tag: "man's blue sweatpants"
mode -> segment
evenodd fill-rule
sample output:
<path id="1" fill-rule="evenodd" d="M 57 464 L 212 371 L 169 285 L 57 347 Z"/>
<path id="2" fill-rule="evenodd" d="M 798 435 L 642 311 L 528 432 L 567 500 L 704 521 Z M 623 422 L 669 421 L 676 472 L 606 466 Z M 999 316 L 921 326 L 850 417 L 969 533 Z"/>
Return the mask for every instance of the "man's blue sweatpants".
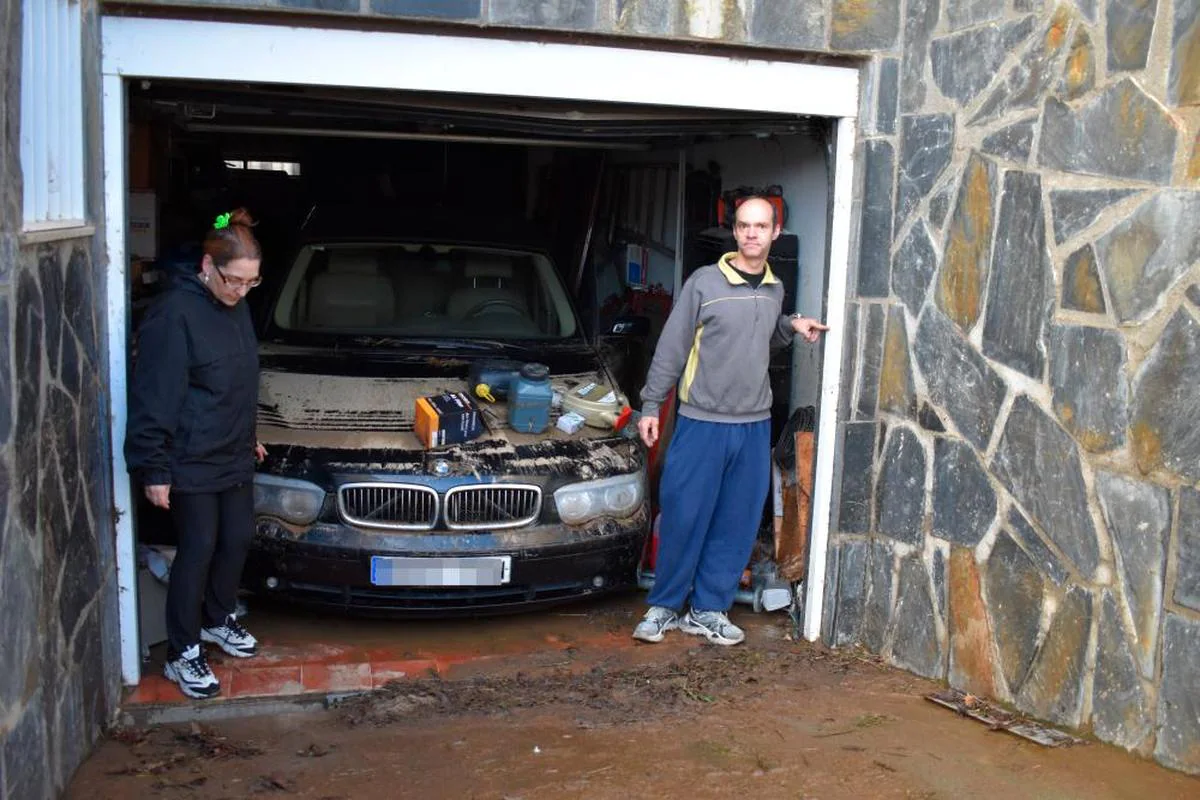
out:
<path id="1" fill-rule="evenodd" d="M 727 611 L 732 605 L 742 573 L 749 560 L 760 523 L 770 479 L 770 420 L 747 423 L 722 423 L 701 421 L 679 416 L 670 442 L 659 488 L 661 514 L 654 584 L 648 598 L 649 604 L 681 611 L 690 596 L 692 609 L 699 611 Z"/>

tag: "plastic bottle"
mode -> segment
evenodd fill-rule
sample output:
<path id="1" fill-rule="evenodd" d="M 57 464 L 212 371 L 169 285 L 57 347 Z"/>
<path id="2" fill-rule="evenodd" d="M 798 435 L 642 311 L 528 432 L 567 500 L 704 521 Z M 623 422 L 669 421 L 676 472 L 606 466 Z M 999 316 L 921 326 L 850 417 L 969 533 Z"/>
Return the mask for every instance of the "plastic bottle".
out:
<path id="1" fill-rule="evenodd" d="M 545 365 L 537 363 L 527 363 L 522 366 L 518 375 L 511 383 L 508 400 L 508 413 L 509 425 L 512 430 L 522 433 L 542 433 L 549 425 L 549 417 L 553 393 L 549 380 L 549 368 Z"/>

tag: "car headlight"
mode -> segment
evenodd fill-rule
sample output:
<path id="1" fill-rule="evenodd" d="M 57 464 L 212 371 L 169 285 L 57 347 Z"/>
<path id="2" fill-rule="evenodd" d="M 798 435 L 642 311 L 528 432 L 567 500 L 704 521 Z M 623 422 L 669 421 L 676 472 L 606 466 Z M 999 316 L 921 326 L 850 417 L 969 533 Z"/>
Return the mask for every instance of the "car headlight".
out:
<path id="1" fill-rule="evenodd" d="M 259 473 L 254 476 L 254 497 L 256 514 L 278 517 L 288 522 L 299 525 L 308 524 L 316 520 L 324 504 L 326 496 L 325 490 L 316 484 L 306 481 Z"/>
<path id="2" fill-rule="evenodd" d="M 569 484 L 554 491 L 555 504 L 560 517 L 566 524 L 577 525 L 601 516 L 622 517 L 630 516 L 641 504 L 644 494 L 644 475 L 640 472 L 603 479 Z"/>

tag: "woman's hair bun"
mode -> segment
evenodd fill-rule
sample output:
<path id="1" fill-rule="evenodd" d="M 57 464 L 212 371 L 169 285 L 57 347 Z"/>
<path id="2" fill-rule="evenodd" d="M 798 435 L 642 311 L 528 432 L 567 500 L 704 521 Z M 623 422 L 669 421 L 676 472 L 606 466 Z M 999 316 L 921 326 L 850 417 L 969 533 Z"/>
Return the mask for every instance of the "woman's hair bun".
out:
<path id="1" fill-rule="evenodd" d="M 239 225 L 248 227 L 252 227 L 257 224 L 248 211 L 244 208 L 238 208 L 230 212 L 229 221 L 229 225 Z"/>

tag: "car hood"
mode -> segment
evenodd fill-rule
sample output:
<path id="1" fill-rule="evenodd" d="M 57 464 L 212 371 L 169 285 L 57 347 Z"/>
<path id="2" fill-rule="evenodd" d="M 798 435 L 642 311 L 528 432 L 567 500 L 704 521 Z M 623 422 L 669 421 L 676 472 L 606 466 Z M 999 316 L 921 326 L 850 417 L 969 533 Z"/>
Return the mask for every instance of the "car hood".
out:
<path id="1" fill-rule="evenodd" d="M 331 484 L 350 476 L 413 474 L 438 475 L 560 475 L 587 479 L 634 471 L 643 463 L 639 445 L 611 430 L 584 426 L 572 435 L 563 432 L 553 425 L 540 434 L 519 433 L 508 428 L 506 404 L 478 401 L 485 423 L 485 432 L 473 442 L 425 450 L 413 431 L 416 400 L 447 391 L 466 391 L 466 381 L 453 378 L 385 378 L 266 370 L 261 371 L 257 434 L 270 453 L 264 470 Z M 553 375 L 550 382 L 558 392 L 589 382 L 608 380 L 601 371 Z"/>

